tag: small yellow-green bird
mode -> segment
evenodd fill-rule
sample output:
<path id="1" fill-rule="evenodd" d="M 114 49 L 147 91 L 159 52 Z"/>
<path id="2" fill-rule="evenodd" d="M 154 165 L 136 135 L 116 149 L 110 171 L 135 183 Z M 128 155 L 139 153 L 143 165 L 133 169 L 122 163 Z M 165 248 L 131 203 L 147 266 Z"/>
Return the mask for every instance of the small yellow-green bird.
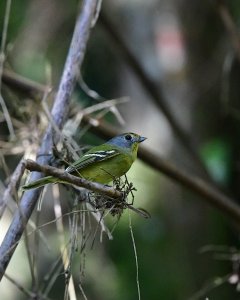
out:
<path id="1" fill-rule="evenodd" d="M 104 184 L 111 182 L 114 178 L 118 178 L 127 173 L 130 168 L 137 157 L 137 154 L 139 143 L 143 142 L 146 138 L 134 133 L 124 133 L 126 134 L 119 135 L 111 139 L 107 142 L 101 145 L 92 148 L 66 169 L 66 172 L 70 173 L 76 176 L 82 177 L 88 180 Z M 52 176 L 48 176 L 22 186 L 22 190 L 27 190 L 40 187 L 49 183 L 59 183 L 62 181 Z"/>

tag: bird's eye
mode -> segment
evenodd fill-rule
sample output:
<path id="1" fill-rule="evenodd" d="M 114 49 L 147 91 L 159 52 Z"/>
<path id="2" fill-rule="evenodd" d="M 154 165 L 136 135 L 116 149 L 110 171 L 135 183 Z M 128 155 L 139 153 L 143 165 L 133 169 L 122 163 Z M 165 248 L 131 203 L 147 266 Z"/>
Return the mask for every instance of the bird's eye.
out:
<path id="1" fill-rule="evenodd" d="M 125 139 L 129 141 L 132 139 L 132 136 L 128 134 L 128 135 L 125 136 Z"/>

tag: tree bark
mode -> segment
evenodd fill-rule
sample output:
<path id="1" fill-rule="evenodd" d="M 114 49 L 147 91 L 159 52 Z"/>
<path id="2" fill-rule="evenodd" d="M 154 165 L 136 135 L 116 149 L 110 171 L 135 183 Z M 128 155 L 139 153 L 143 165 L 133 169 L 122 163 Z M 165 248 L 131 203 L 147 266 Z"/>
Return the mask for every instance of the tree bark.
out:
<path id="1" fill-rule="evenodd" d="M 71 43 L 64 68 L 62 76 L 51 113 L 53 121 L 60 130 L 63 126 L 67 116 L 69 108 L 70 100 L 79 73 L 79 69 L 82 64 L 90 32 L 98 7 L 98 0 L 84 0 L 81 13 L 78 15 Z M 25 192 L 20 202 L 19 207 L 14 216 L 12 222 L 0 247 L 0 280 L 1 280 L 15 250 L 36 204 L 41 191 L 41 188 Z M 40 164 L 45 165 L 49 164 L 49 155 L 52 151 L 53 141 L 53 129 L 50 124 L 42 140 L 41 146 L 38 152 L 38 157 L 37 162 Z M 42 175 L 37 172 L 33 172 L 31 176 L 31 180 L 38 180 Z M 54 136 L 55 143 L 60 138 Z"/>

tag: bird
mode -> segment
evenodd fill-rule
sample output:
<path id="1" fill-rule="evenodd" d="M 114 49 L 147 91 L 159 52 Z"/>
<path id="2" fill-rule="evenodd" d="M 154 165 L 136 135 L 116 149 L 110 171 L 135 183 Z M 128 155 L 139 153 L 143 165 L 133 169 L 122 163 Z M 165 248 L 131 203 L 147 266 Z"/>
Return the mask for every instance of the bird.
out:
<path id="1" fill-rule="evenodd" d="M 131 167 L 135 159 L 136 161 L 139 144 L 146 140 L 146 138 L 135 133 L 130 132 L 118 135 L 109 140 L 105 143 L 101 145 L 93 147 L 65 169 L 66 172 L 73 175 L 81 177 L 90 181 L 97 182 L 103 184 L 107 184 L 120 177 L 126 174 Z M 58 178 L 51 176 L 47 176 L 35 181 L 34 181 L 22 186 L 23 191 L 41 187 L 49 183 L 65 183 Z"/>

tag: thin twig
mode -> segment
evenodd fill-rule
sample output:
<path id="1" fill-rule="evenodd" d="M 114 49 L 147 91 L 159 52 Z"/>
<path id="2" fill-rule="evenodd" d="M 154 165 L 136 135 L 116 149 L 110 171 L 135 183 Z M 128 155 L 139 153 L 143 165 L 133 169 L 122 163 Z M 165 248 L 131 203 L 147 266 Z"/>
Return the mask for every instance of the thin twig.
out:
<path id="1" fill-rule="evenodd" d="M 62 256 L 60 255 L 52 265 L 48 268 L 48 272 L 44 277 L 42 284 L 41 290 L 43 295 L 45 296 L 48 295 L 57 279 L 62 269 Z"/>
<path id="2" fill-rule="evenodd" d="M 43 224 L 34 229 L 30 232 L 28 234 L 29 236 L 33 234 L 34 232 L 46 227 L 47 226 L 52 224 L 56 222 L 59 218 L 55 218 L 54 219 Z M 80 213 L 89 213 L 89 208 L 84 210 L 80 209 L 81 210 L 76 210 L 63 214 L 60 218 L 63 218 L 69 216 L 73 214 Z M 94 211 L 95 212 L 97 211 L 96 209 L 91 211 L 90 212 Z"/>
<path id="3" fill-rule="evenodd" d="M 53 189 L 54 209 L 54 211 L 56 219 L 56 227 L 58 234 L 60 249 L 64 270 L 66 273 L 69 271 L 69 267 L 71 263 L 70 259 L 69 258 L 68 250 L 66 247 L 64 231 L 64 227 L 62 217 L 62 211 L 59 199 L 60 194 L 58 186 L 54 186 Z M 68 295 L 69 296 L 69 300 L 75 300 L 77 299 L 72 274 L 69 274 L 69 277 L 65 285 L 65 295 L 64 299 L 68 299 Z"/>
<path id="4" fill-rule="evenodd" d="M 33 240 L 31 245 L 32 249 L 32 263 L 34 271 L 35 279 L 33 282 L 33 278 L 32 280 L 32 290 L 38 292 L 38 294 L 40 293 L 39 284 L 39 274 L 37 269 L 38 267 L 38 263 L 40 255 L 39 256 L 40 244 L 40 235 L 38 231 L 36 231 L 36 232 L 33 236 Z M 38 209 L 36 212 L 36 217 L 35 221 L 36 227 L 37 229 L 39 227 L 40 217 L 40 212 Z M 33 284 L 34 283 L 34 286 Z"/>
<path id="5" fill-rule="evenodd" d="M 123 97 L 118 99 L 107 100 L 83 109 L 82 112 L 83 115 L 87 115 L 102 109 L 106 108 L 110 108 L 115 106 L 116 105 L 122 104 L 128 102 L 129 100 L 129 98 L 127 97 Z"/>
<path id="6" fill-rule="evenodd" d="M 6 104 L 1 94 L 1 90 L 0 92 L 0 105 L 1 105 L 4 117 L 7 124 L 10 135 L 10 139 L 13 140 L 14 140 L 16 136 L 14 130 L 10 115 L 7 108 Z"/>
<path id="7" fill-rule="evenodd" d="M 6 7 L 4 17 L 4 22 L 3 26 L 1 42 L 0 49 L 0 90 L 1 92 L 2 80 L 3 66 L 5 59 L 5 51 L 7 36 L 8 27 L 10 14 L 11 6 L 11 0 L 7 0 L 6 3 Z"/>
<path id="8" fill-rule="evenodd" d="M 7 279 L 24 294 L 30 299 L 34 299 L 35 295 L 36 297 L 35 293 L 32 292 L 25 288 L 14 279 L 12 277 L 5 273 L 4 276 Z"/>
<path id="9" fill-rule="evenodd" d="M 230 274 L 227 275 L 222 277 L 217 277 L 213 279 L 208 283 L 204 285 L 201 289 L 189 298 L 187 299 L 190 300 L 196 300 L 203 299 L 207 294 L 208 293 L 214 289 L 222 285 L 227 282 L 228 282 L 229 278 L 232 275 Z"/>
<path id="10" fill-rule="evenodd" d="M 3 66 L 5 58 L 5 51 L 7 36 L 8 27 L 10 14 L 11 6 L 11 0 L 6 1 L 6 5 L 4 21 L 2 33 L 1 45 L 0 52 L 0 104 L 2 108 L 3 112 L 9 131 L 12 140 L 13 138 L 14 140 L 15 136 L 14 129 L 12 123 L 11 118 L 4 100 L 1 93 L 2 86 L 2 82 Z"/>
<path id="11" fill-rule="evenodd" d="M 84 300 L 88 300 L 87 296 L 86 295 L 82 286 L 81 282 L 80 281 L 78 285 L 84 299 Z"/>
<path id="12" fill-rule="evenodd" d="M 98 4 L 98 0 L 85 0 L 83 3 L 82 10 L 77 19 L 69 51 L 64 68 L 58 91 L 56 95 L 52 111 L 52 116 L 57 126 L 61 129 L 63 126 L 67 116 L 69 108 L 70 100 L 79 73 L 79 69 L 82 64 L 91 28 L 92 21 Z M 15 249 L 36 204 L 41 191 L 41 189 L 35 189 L 24 193 L 19 206 L 19 210 L 15 214 L 7 233 L 0 247 L 0 280 L 1 280 L 15 250 Z M 53 145 L 53 131 L 51 126 L 49 126 L 43 138 L 38 154 L 47 154 L 52 151 Z M 38 163 L 45 164 L 49 164 L 49 156 L 40 156 L 38 159 Z M 41 178 L 41 174 L 34 172 L 33 173 L 30 180 L 36 180 Z M 59 140 L 56 137 L 55 141 Z"/>
<path id="13" fill-rule="evenodd" d="M 2 82 L 13 88 L 18 90 L 19 91 L 27 94 L 31 97 L 37 97 L 35 96 L 39 94 L 41 95 L 45 93 L 45 91 L 50 89 L 51 88 L 47 86 L 34 81 L 27 78 L 12 71 L 5 69 L 3 71 L 2 78 Z"/>
<path id="14" fill-rule="evenodd" d="M 106 99 L 100 95 L 95 91 L 90 89 L 87 85 L 83 79 L 81 73 L 78 80 L 78 82 L 81 88 L 89 97 L 94 99 L 98 101 L 107 101 L 107 99 Z M 114 106 L 112 106 L 111 108 L 110 106 L 110 111 L 114 114 L 119 123 L 119 124 L 124 125 L 125 123 L 125 122 L 121 114 L 118 109 Z"/>
<path id="15" fill-rule="evenodd" d="M 229 11 L 223 0 L 218 0 L 217 9 L 217 10 L 222 21 L 229 35 L 232 45 L 234 49 L 239 62 L 240 62 L 240 40 L 239 31 Z"/>
<path id="16" fill-rule="evenodd" d="M 139 279 L 139 271 L 138 258 L 136 246 L 135 240 L 133 232 L 132 222 L 130 210 L 128 210 L 129 222 L 129 227 L 132 241 L 134 252 L 135 261 L 136 267 L 136 279 L 138 295 L 138 300 L 141 300 L 141 293 Z"/>
<path id="17" fill-rule="evenodd" d="M 4 21 L 2 33 L 1 45 L 0 54 L 0 79 L 2 76 L 3 67 L 4 57 L 5 48 L 6 46 L 7 34 L 9 22 L 11 7 L 11 0 L 7 0 L 6 3 L 6 7 L 4 16 Z"/>
<path id="18" fill-rule="evenodd" d="M 27 259 L 28 259 L 28 263 L 30 271 L 32 282 L 32 288 L 33 290 L 37 290 L 37 287 L 36 282 L 37 282 L 35 273 L 36 269 L 34 267 L 32 256 L 31 250 L 30 243 L 27 230 L 25 230 L 24 233 L 24 239 L 26 251 Z"/>
<path id="19" fill-rule="evenodd" d="M 5 190 L 3 196 L 0 200 L 0 220 L 2 216 L 6 207 L 8 201 L 14 194 L 17 190 L 21 179 L 25 169 L 25 161 L 23 160 L 21 160 L 17 166 L 11 177 L 10 181 L 7 188 Z"/>

